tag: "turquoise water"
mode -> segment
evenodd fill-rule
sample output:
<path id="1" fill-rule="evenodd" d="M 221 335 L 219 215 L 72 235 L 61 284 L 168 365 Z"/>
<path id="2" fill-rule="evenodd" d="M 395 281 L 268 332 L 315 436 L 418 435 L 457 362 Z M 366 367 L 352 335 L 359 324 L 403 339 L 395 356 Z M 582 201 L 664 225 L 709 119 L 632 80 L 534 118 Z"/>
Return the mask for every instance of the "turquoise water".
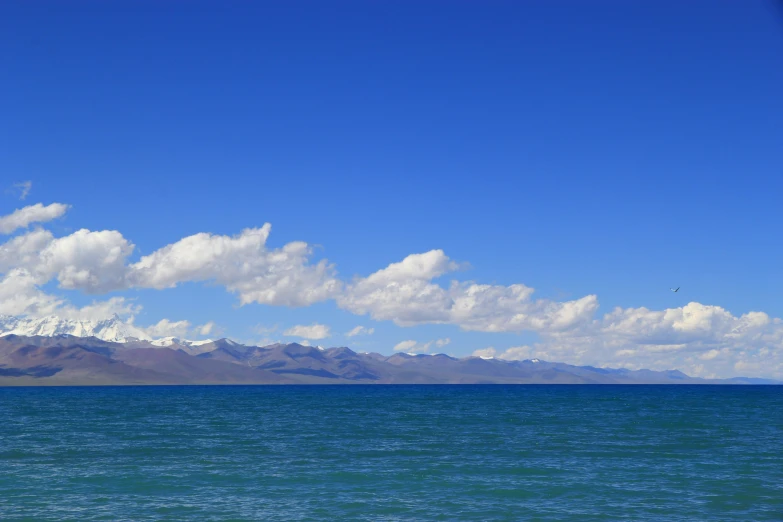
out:
<path id="1" fill-rule="evenodd" d="M 675 386 L 242 386 L 226 387 L 0 388 L 0 520 L 222 520 L 648 520 L 719 521 L 783 520 L 783 387 Z"/>

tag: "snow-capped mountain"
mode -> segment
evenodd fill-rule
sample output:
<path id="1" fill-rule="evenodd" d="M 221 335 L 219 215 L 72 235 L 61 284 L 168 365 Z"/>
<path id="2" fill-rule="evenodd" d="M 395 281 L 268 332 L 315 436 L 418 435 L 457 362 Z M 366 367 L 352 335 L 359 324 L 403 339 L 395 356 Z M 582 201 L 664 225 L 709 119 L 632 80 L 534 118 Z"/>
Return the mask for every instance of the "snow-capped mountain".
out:
<path id="1" fill-rule="evenodd" d="M 70 335 L 80 337 L 95 337 L 106 341 L 123 343 L 135 340 L 152 340 L 150 336 L 141 329 L 123 321 L 116 313 L 113 317 L 98 321 L 65 319 L 55 316 L 51 316 L 37 319 L 8 316 L 0 316 L 0 337 L 13 334 L 23 336 L 44 336 L 49 337 L 61 335 Z"/>
<path id="2" fill-rule="evenodd" d="M 144 330 L 123 321 L 117 316 L 101 321 L 68 320 L 55 317 L 36 319 L 0 316 L 0 386 L 50 384 L 64 385 L 151 384 L 311 384 L 342 383 L 387 384 L 644 384 L 783 384 L 772 380 L 739 378 L 719 380 L 693 378 L 675 370 L 662 371 L 598 368 L 543 361 L 537 359 L 518 361 L 472 356 L 457 358 L 442 354 L 403 354 L 357 353 L 346 347 L 325 348 L 294 343 L 248 346 L 226 339 L 211 341 L 189 341 L 174 337 L 151 340 Z M 76 335 L 121 343 L 108 347 L 95 339 L 76 339 Z"/>
<path id="3" fill-rule="evenodd" d="M 165 337 L 155 340 L 151 341 L 151 344 L 162 347 L 168 347 L 176 345 L 186 347 L 199 346 L 214 342 L 210 339 L 197 341 L 193 341 L 182 339 L 175 337 Z"/>

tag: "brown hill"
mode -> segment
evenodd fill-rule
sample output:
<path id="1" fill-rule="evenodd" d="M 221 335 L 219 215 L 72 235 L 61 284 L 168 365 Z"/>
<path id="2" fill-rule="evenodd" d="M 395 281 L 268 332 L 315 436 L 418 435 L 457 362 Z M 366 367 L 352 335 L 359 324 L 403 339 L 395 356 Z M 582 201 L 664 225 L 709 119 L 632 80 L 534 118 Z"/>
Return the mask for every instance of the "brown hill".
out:
<path id="1" fill-rule="evenodd" d="M 389 356 L 356 352 L 346 347 L 324 349 L 294 343 L 265 346 L 246 346 L 224 339 L 195 347 L 176 344 L 162 347 L 139 341 L 123 344 L 65 335 L 53 337 L 25 337 L 10 335 L 0 338 L 0 385 L 211 384 L 498 384 L 626 384 L 773 383 L 756 379 L 704 380 L 690 377 L 676 370 L 661 372 L 642 370 L 607 369 L 531 360 L 525 361 L 509 361 L 476 357 L 456 358 L 445 355 L 413 355 L 400 353 Z"/>

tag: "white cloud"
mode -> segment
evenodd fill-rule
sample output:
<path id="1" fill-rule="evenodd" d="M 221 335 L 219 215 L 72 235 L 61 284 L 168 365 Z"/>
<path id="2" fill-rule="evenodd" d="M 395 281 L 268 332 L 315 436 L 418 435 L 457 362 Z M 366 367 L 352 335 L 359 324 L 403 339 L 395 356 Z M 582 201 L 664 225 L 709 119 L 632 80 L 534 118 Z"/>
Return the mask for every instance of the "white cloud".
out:
<path id="1" fill-rule="evenodd" d="M 521 346 L 512 347 L 499 354 L 498 358 L 506 360 L 526 360 L 532 358 L 532 350 L 530 346 L 525 345 Z"/>
<path id="2" fill-rule="evenodd" d="M 127 317 L 130 324 L 133 322 L 133 317 L 141 311 L 142 307 L 130 301 L 123 297 L 113 297 L 104 301 L 94 301 L 90 304 L 80 308 L 76 308 L 70 305 L 65 305 L 55 311 L 56 315 L 68 319 L 73 319 L 97 321 L 104 320 L 115 315 Z"/>
<path id="3" fill-rule="evenodd" d="M 28 181 L 19 182 L 14 184 L 13 188 L 19 191 L 19 196 L 18 196 L 20 200 L 25 200 L 29 194 L 31 190 L 32 186 L 32 182 L 28 180 Z"/>
<path id="4" fill-rule="evenodd" d="M 128 264 L 135 246 L 119 232 L 80 230 L 60 238 L 39 227 L 0 243 L 0 314 L 40 316 L 56 313 L 70 317 L 94 317 L 115 312 L 132 316 L 139 307 L 119 297 L 80 308 L 69 305 L 63 298 L 43 291 L 42 286 L 54 280 L 64 289 L 97 294 L 129 288 L 169 288 L 188 281 L 212 281 L 238 295 L 240 305 L 256 302 L 270 305 L 303 306 L 334 298 L 339 307 L 354 313 L 407 326 L 430 323 L 458 325 L 463 330 L 490 332 L 536 331 L 542 339 L 531 346 L 510 348 L 496 356 L 508 359 L 536 357 L 569 363 L 663 369 L 676 368 L 705 375 L 734 375 L 740 368 L 783 379 L 783 321 L 756 310 L 738 316 L 721 307 L 695 303 L 664 310 L 641 308 L 616 309 L 597 317 L 598 299 L 593 295 L 565 302 L 533 298 L 533 289 L 522 284 L 492 285 L 454 281 L 443 284 L 438 279 L 461 267 L 439 250 L 409 256 L 370 275 L 342 284 L 333 266 L 324 260 L 311 264 L 311 246 L 297 241 L 272 250 L 265 246 L 271 229 L 268 224 L 230 236 L 196 233 Z M 0 219 L 0 233 L 8 233 L 64 215 L 68 206 L 57 203 L 45 207 L 39 204 L 26 207 Z M 330 334 L 329 327 L 316 325 L 294 327 L 285 334 L 320 340 Z M 394 349 L 410 351 L 425 351 L 448 344 L 446 339 L 421 343 L 406 340 Z M 182 321 L 154 324 L 153 329 L 182 333 Z M 215 324 L 209 323 L 190 329 L 200 335 L 212 335 Z M 357 325 L 346 336 L 369 335 L 374 329 Z"/>
<path id="5" fill-rule="evenodd" d="M 28 227 L 30 224 L 48 222 L 64 215 L 70 206 L 56 203 L 45 206 L 40 203 L 21 208 L 8 215 L 0 217 L 0 234 L 10 234 L 19 229 Z"/>
<path id="6" fill-rule="evenodd" d="M 456 324 L 464 330 L 492 332 L 537 331 L 561 331 L 570 329 L 590 320 L 599 305 L 594 295 L 563 303 L 546 300 L 531 300 L 533 289 L 520 284 L 507 286 L 483 285 L 453 281 L 448 289 L 436 284 L 431 280 L 459 267 L 440 250 L 434 250 L 426 253 L 410 255 L 403 260 L 362 279 L 355 280 L 337 300 L 339 306 L 356 314 L 368 314 L 376 320 L 391 320 L 402 327 L 430 323 Z"/>
<path id="7" fill-rule="evenodd" d="M 450 343 L 450 339 L 446 338 L 425 342 L 427 343 L 422 343 L 412 340 L 403 341 L 397 344 L 393 349 L 395 351 L 400 351 L 408 353 L 427 353 L 433 345 L 440 347 L 444 346 Z"/>
<path id="8" fill-rule="evenodd" d="M 692 302 L 683 307 L 657 311 L 649 310 L 645 308 L 617 309 L 605 315 L 598 327 L 600 332 L 613 340 L 631 342 L 644 345 L 673 345 L 697 342 L 707 343 L 724 342 L 728 340 L 759 340 L 769 333 L 769 328 L 774 322 L 767 314 L 760 312 L 750 312 L 737 318 L 721 307 Z"/>
<path id="9" fill-rule="evenodd" d="M 708 351 L 703 353 L 698 357 L 702 360 L 711 360 L 715 358 L 722 353 L 720 351 L 716 349 L 712 349 Z"/>
<path id="10" fill-rule="evenodd" d="M 55 277 L 62 288 L 97 293 L 133 287 L 167 289 L 188 281 L 213 281 L 238 294 L 242 305 L 254 302 L 273 305 L 304 306 L 333 297 L 340 290 L 341 282 L 336 278 L 333 267 L 324 260 L 312 265 L 308 261 L 312 249 L 305 243 L 293 241 L 279 249 L 267 250 L 265 244 L 270 228 L 266 225 L 259 229 L 248 229 L 234 237 L 205 234 L 193 235 L 160 249 L 130 265 L 126 262 L 135 247 L 117 231 L 91 231 L 84 229 L 57 239 L 48 231 L 34 230 L 0 245 L 0 270 L 23 268 L 29 271 L 40 285 Z"/>
<path id="11" fill-rule="evenodd" d="M 362 326 L 357 326 L 345 334 L 348 337 L 352 337 L 360 335 L 372 335 L 374 332 L 374 328 L 369 328 Z"/>
<path id="12" fill-rule="evenodd" d="M 393 351 L 400 351 L 409 352 L 417 346 L 417 342 L 413 340 L 407 340 L 401 342 L 394 346 Z"/>
<path id="13" fill-rule="evenodd" d="M 290 328 L 282 333 L 287 336 L 298 337 L 313 340 L 317 340 L 329 337 L 330 335 L 330 327 L 325 325 L 316 323 L 311 325 L 297 325 Z"/>
<path id="14" fill-rule="evenodd" d="M 115 314 L 124 315 L 132 315 L 138 312 L 141 308 L 122 297 L 114 297 L 105 301 L 95 301 L 91 304 L 80 308 L 74 307 L 63 299 L 40 290 L 36 278 L 28 271 L 24 269 L 13 269 L 0 276 L 0 315 L 25 316 L 36 318 L 52 315 L 56 315 L 68 319 L 102 320 Z"/>
<path id="15" fill-rule="evenodd" d="M 510 349 L 499 357 L 510 359 L 524 359 L 533 357 L 560 362 L 635 369 L 646 368 L 656 370 L 679 369 L 690 375 L 728 377 L 737 375 L 737 368 L 750 368 L 749 364 L 758 364 L 759 371 L 755 374 L 775 378 L 783 378 L 783 321 L 760 312 L 750 312 L 737 317 L 721 307 L 692 302 L 684 306 L 658 311 L 643 308 L 617 309 L 572 331 L 544 333 L 540 342 L 532 346 Z"/>
<path id="16" fill-rule="evenodd" d="M 493 332 L 533 331 L 539 333 L 543 340 L 533 346 L 512 347 L 497 357 L 513 360 L 537 357 L 578 364 L 659 369 L 679 368 L 683 370 L 727 376 L 734 375 L 737 368 L 752 368 L 750 360 L 769 376 L 783 378 L 783 322 L 759 311 L 736 316 L 721 307 L 692 303 L 680 308 L 654 311 L 645 308 L 617 309 L 599 318 L 594 318 L 598 307 L 597 297 L 593 295 L 566 302 L 532 299 L 533 289 L 521 284 L 506 286 L 453 282 L 447 288 L 431 281 L 456 268 L 441 250 L 436 250 L 423 254 L 416 254 L 364 278 L 355 279 L 337 300 L 340 307 L 358 314 L 368 314 L 376 320 L 391 320 L 401 326 L 429 323 L 455 324 L 466 330 Z M 427 351 L 431 344 L 406 341 L 395 347 L 398 351 Z M 712 363 L 708 369 L 704 367 L 704 360 Z"/>
<path id="17" fill-rule="evenodd" d="M 13 269 L 22 269 L 32 274 L 34 272 L 44 272 L 38 268 L 41 263 L 40 255 L 43 250 L 54 241 L 53 235 L 48 231 L 41 229 L 37 229 L 18 236 L 0 245 L 0 272 L 6 272 Z M 41 285 L 46 282 L 51 278 L 51 274 L 40 273 L 39 277 Z"/>
<path id="18" fill-rule="evenodd" d="M 62 288 L 83 290 L 89 293 L 100 293 L 125 287 L 125 259 L 132 253 L 134 246 L 115 231 L 106 231 L 94 232 L 84 229 L 78 231 L 70 235 L 55 239 L 49 231 L 37 229 L 16 237 L 0 246 L 0 270 L 4 271 L 14 268 L 19 268 L 28 271 L 38 284 L 43 284 L 56 277 Z"/>
<path id="19" fill-rule="evenodd" d="M 254 302 L 264 304 L 292 306 L 304 306 L 331 298 L 340 290 L 341 284 L 335 277 L 334 268 L 324 260 L 314 265 L 307 263 L 312 251 L 308 244 L 301 242 L 293 242 L 275 250 L 266 250 L 265 245 L 272 225 L 266 224 L 260 228 L 244 230 L 241 234 L 231 237 L 202 233 L 187 237 L 148 255 L 129 267 L 128 279 L 131 286 L 154 288 L 170 288 L 187 281 L 214 281 L 239 295 L 241 305 Z"/>
<path id="20" fill-rule="evenodd" d="M 144 328 L 144 330 L 150 337 L 154 338 L 169 337 L 186 338 L 191 328 L 191 324 L 188 320 L 172 321 L 164 318 L 154 325 Z"/>
<path id="21" fill-rule="evenodd" d="M 13 269 L 4 274 L 0 282 L 0 315 L 30 315 L 36 317 L 51 315 L 64 304 L 63 300 L 42 291 L 38 288 L 36 280 L 30 272 L 24 269 Z"/>
<path id="22" fill-rule="evenodd" d="M 48 275 L 54 273 L 62 288 L 77 289 L 90 293 L 100 293 L 123 288 L 125 284 L 125 261 L 135 248 L 118 231 L 103 231 L 95 232 L 83 229 L 69 235 L 52 241 L 40 254 L 40 263 L 38 268 Z"/>
<path id="23" fill-rule="evenodd" d="M 489 358 L 494 358 L 497 353 L 494 347 L 487 347 L 487 348 L 475 350 L 472 355 L 476 357 Z"/>
<path id="24" fill-rule="evenodd" d="M 430 283 L 430 280 L 456 268 L 456 264 L 452 263 L 440 249 L 422 254 L 409 255 L 401 262 L 392 264 L 363 279 L 358 279 L 346 289 L 345 293 L 337 299 L 339 306 L 357 314 L 370 314 L 373 318 L 381 320 L 393 320 L 398 324 L 407 326 L 427 322 L 447 322 L 450 303 L 449 296 L 439 287 Z"/>
<path id="25" fill-rule="evenodd" d="M 196 330 L 199 336 L 209 336 L 212 332 L 216 330 L 216 325 L 212 320 L 202 325 L 196 326 Z"/>
<path id="26" fill-rule="evenodd" d="M 324 261 L 314 265 L 307 264 L 310 248 L 302 242 L 290 243 L 279 249 L 267 250 L 264 246 L 269 229 L 268 225 L 260 229 L 251 229 L 233 237 L 198 234 L 163 248 L 129 266 L 127 262 L 135 247 L 117 231 L 91 231 L 84 229 L 57 239 L 48 230 L 36 229 L 0 244 L 0 314 L 39 316 L 55 314 L 70 318 L 105 314 L 102 319 L 116 312 L 128 313 L 138 309 L 117 298 L 80 309 L 72 307 L 61 298 L 44 292 L 38 288 L 55 278 L 61 288 L 92 293 L 99 293 L 136 286 L 165 287 L 189 280 L 213 280 L 240 294 L 241 305 L 254 300 L 269 304 L 304 305 L 326 298 L 339 287 L 339 282 L 332 276 L 333 268 Z M 192 329 L 189 321 L 162 321 L 148 328 L 151 336 L 184 336 Z M 3 219 L 4 227 L 9 230 L 44 218 L 34 215 L 42 206 L 29 207 L 34 211 L 17 212 Z M 310 331 L 299 330 L 299 334 L 315 339 L 329 336 L 329 328 L 322 325 L 314 325 Z M 214 332 L 216 326 L 211 322 L 194 328 L 193 333 L 207 335 Z"/>
<path id="27" fill-rule="evenodd" d="M 309 264 L 310 246 L 300 242 L 290 243 L 279 249 L 269 250 L 265 246 L 271 227 L 267 224 L 260 228 L 248 229 L 233 237 L 204 234 L 190 236 L 160 249 L 132 264 L 125 264 L 135 247 L 117 231 L 94 232 L 84 229 L 56 240 L 48 231 L 37 230 L 13 239 L 0 248 L 0 266 L 26 267 L 40 285 L 55 277 L 62 288 L 97 293 L 130 287 L 169 288 L 186 281 L 214 281 L 239 295 L 240 305 L 252 302 L 276 305 L 301 306 L 336 297 L 340 306 L 358 314 L 368 313 L 376 319 L 390 319 L 403 326 L 425 323 L 446 323 L 459 325 L 462 329 L 492 332 L 532 330 L 541 332 L 569 330 L 586 321 L 598 306 L 594 295 L 564 303 L 531 299 L 532 289 L 520 284 L 504 286 L 454 282 L 446 289 L 431 280 L 461 267 L 439 250 L 409 256 L 365 278 L 356 280 L 341 293 L 342 284 L 336 277 L 334 268 L 325 261 Z M 371 329 L 365 328 L 362 333 L 369 334 Z"/>

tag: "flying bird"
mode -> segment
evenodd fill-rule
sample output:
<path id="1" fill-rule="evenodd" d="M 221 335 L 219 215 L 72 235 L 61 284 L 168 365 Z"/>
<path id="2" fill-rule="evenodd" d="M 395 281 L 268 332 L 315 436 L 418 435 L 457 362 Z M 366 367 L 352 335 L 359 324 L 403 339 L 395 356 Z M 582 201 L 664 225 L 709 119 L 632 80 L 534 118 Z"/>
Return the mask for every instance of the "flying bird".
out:
<path id="1" fill-rule="evenodd" d="M 671 288 L 670 289 L 671 291 L 676 293 L 681 288 L 679 287 L 675 288 L 677 289 Z"/>

